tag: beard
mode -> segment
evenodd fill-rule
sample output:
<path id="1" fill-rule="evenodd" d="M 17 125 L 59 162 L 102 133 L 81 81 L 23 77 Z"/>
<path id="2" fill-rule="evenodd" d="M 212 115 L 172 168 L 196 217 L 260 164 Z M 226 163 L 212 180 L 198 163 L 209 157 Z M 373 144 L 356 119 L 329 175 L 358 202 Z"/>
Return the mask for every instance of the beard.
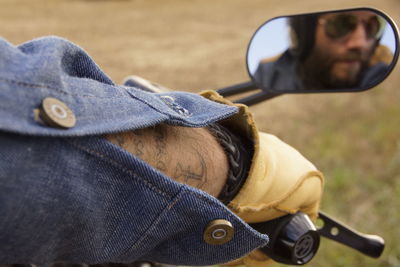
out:
<path id="1" fill-rule="evenodd" d="M 312 52 L 303 64 L 299 65 L 298 72 L 305 88 L 310 89 L 334 89 L 355 88 L 360 82 L 366 69 L 368 68 L 368 60 L 373 52 L 363 53 L 359 50 L 350 50 L 345 54 L 338 56 L 314 48 Z M 344 71 L 342 69 L 340 74 L 338 74 L 338 69 L 343 62 L 352 62 L 355 66 Z"/>

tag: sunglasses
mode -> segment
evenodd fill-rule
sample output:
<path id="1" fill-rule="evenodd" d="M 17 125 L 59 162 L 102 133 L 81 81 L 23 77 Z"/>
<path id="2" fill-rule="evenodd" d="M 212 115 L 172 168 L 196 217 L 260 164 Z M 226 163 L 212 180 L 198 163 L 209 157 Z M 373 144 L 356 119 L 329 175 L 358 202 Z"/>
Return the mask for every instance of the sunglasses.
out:
<path id="1" fill-rule="evenodd" d="M 350 33 L 352 33 L 358 26 L 360 22 L 363 25 L 368 39 L 378 39 L 382 36 L 385 26 L 385 21 L 381 18 L 377 16 L 373 16 L 366 20 L 360 20 L 357 16 L 350 14 L 339 14 L 332 17 L 326 19 L 322 18 L 319 21 L 319 23 L 325 26 L 325 33 L 332 39 L 338 39 L 344 37 Z"/>

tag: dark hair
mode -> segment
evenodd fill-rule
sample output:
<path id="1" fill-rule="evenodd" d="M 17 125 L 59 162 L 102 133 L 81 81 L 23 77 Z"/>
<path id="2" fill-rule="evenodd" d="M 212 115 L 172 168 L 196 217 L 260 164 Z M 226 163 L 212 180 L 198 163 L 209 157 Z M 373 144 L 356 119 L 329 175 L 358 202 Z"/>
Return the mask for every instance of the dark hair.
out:
<path id="1" fill-rule="evenodd" d="M 318 17 L 318 15 L 298 15 L 289 18 L 289 25 L 292 30 L 292 43 L 294 44 L 291 50 L 293 54 L 298 57 L 300 61 L 304 61 L 308 56 L 313 48 L 315 41 L 315 35 Z"/>

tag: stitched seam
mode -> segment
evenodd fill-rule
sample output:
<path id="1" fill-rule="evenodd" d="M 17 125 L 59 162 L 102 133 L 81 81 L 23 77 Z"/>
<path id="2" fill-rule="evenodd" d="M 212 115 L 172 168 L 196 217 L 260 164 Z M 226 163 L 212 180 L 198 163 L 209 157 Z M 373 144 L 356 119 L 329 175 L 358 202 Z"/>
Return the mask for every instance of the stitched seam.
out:
<path id="1" fill-rule="evenodd" d="M 290 214 L 294 214 L 298 212 L 308 208 L 312 206 L 313 205 L 311 205 L 301 208 L 296 208 L 292 209 L 280 207 L 273 207 L 272 209 L 276 210 L 276 211 Z M 311 213 L 307 213 L 311 220 L 315 220 L 317 218 L 318 214 L 318 212 L 313 212 Z"/>
<path id="2" fill-rule="evenodd" d="M 132 250 L 136 249 L 139 245 L 141 245 L 143 241 L 147 238 L 149 232 L 158 227 L 159 222 L 164 218 L 164 214 L 168 211 L 172 209 L 181 198 L 182 194 L 183 195 L 182 191 L 180 191 L 174 201 L 167 206 L 161 213 L 151 224 L 149 228 L 144 232 L 142 236 L 139 240 L 135 242 L 135 244 L 130 247 L 123 252 L 120 256 L 122 257 L 126 256 L 126 254 Z"/>
<path id="3" fill-rule="evenodd" d="M 54 87 L 44 84 L 36 84 L 24 82 L 17 81 L 0 77 L 0 81 L 6 82 L 11 84 L 15 84 L 19 86 L 34 88 L 43 88 L 50 89 L 63 94 L 66 95 L 76 96 L 88 98 L 107 99 L 115 99 L 123 98 L 127 97 L 124 95 L 105 97 L 101 97 L 93 95 L 85 95 L 73 93 L 69 93 Z M 171 118 L 171 114 L 162 111 L 152 105 L 141 99 L 127 92 L 129 96 L 143 103 L 152 108 L 158 112 L 172 119 L 171 120 L 171 121 L 182 122 L 188 122 L 183 118 L 181 118 L 177 116 L 173 116 L 173 118 Z M 197 124 L 192 124 L 195 125 Z"/>
<path id="4" fill-rule="evenodd" d="M 321 172 L 319 171 L 310 171 L 300 179 L 300 183 L 299 181 L 290 192 L 279 201 L 278 201 L 272 204 L 277 206 L 291 197 L 303 184 L 306 180 L 315 178 L 316 176 L 320 181 L 322 187 L 324 180 L 323 182 L 323 177 Z M 321 189 L 322 191 L 322 188 Z"/>
<path id="5" fill-rule="evenodd" d="M 70 141 L 65 141 L 67 142 L 79 149 L 84 151 L 90 154 L 98 157 L 109 163 L 115 167 L 116 167 L 125 173 L 129 174 L 130 175 L 142 178 L 140 181 L 143 181 L 146 186 L 147 186 L 154 191 L 166 197 L 172 198 L 170 197 L 173 197 L 167 194 L 167 193 L 160 190 L 150 182 L 146 180 L 144 178 L 140 176 L 132 170 L 125 167 L 116 161 L 103 154 L 99 152 L 80 145 Z"/>
<path id="6" fill-rule="evenodd" d="M 189 194 L 194 195 L 195 195 L 196 198 L 199 198 L 213 206 L 218 205 L 214 202 L 213 202 L 209 199 L 204 196 L 201 195 L 194 192 L 188 191 Z M 227 211 L 227 214 L 230 219 L 233 219 L 237 220 L 234 216 Z"/>
<path id="7" fill-rule="evenodd" d="M 195 192 L 188 190 L 186 190 L 184 186 L 182 189 L 177 195 L 177 196 L 173 202 L 169 204 L 167 208 L 163 210 L 163 211 L 157 219 L 152 223 L 150 227 L 146 230 L 141 239 L 140 239 L 132 246 L 121 254 L 120 257 L 125 257 L 131 251 L 135 249 L 142 244 L 145 239 L 146 241 L 147 234 L 150 230 L 151 231 L 157 227 L 159 223 L 164 217 L 165 212 L 171 210 L 182 197 L 184 194 L 188 194 L 193 195 L 197 198 L 201 199 L 207 203 L 211 205 L 216 206 L 217 204 L 204 196 Z M 232 214 L 228 212 L 230 211 L 226 211 L 227 216 L 228 218 L 236 221 L 238 219 Z M 257 238 L 259 238 L 257 234 L 252 232 L 253 231 L 247 231 L 249 235 L 250 234 Z"/>
<path id="8" fill-rule="evenodd" d="M 44 84 L 36 84 L 24 82 L 17 81 L 0 77 L 0 81 L 3 81 L 11 84 L 15 84 L 20 86 L 34 88 L 43 88 L 50 89 L 63 94 L 66 95 L 76 96 L 90 98 L 108 99 L 123 98 L 126 96 L 122 95 L 115 97 L 102 97 L 91 95 L 85 95 L 70 93 L 64 91 L 54 87 Z M 158 109 L 152 105 L 141 99 L 133 95 L 128 92 L 129 96 L 143 103 L 152 108 L 158 112 L 167 116 L 170 117 L 170 114 L 164 112 Z M 177 119 L 175 116 L 175 120 L 180 121 L 186 121 L 183 119 L 178 117 Z"/>
<path id="9" fill-rule="evenodd" d="M 151 108 L 164 115 L 165 115 L 172 121 L 177 120 L 175 121 L 182 122 L 186 122 L 186 120 L 182 118 L 177 117 L 160 110 L 154 106 L 148 103 L 144 100 L 137 97 L 128 91 L 128 94 L 133 98 L 145 104 Z"/>
<path id="10" fill-rule="evenodd" d="M 199 198 L 208 203 L 211 205 L 216 206 L 217 204 L 204 196 L 199 194 L 195 192 L 189 191 L 186 192 L 192 195 L 195 195 L 196 198 Z M 228 215 L 229 219 L 236 220 L 238 220 L 236 216 L 230 213 L 229 214 L 229 210 L 225 212 Z M 252 235 L 258 238 L 259 238 L 256 234 L 250 231 L 248 232 L 252 234 Z M 229 208 L 226 206 L 225 206 L 225 207 Z"/>
<path id="11" fill-rule="evenodd" d="M 162 111 L 155 107 L 151 104 L 148 103 L 144 100 L 137 97 L 130 92 L 128 90 L 128 94 L 133 98 L 147 105 L 155 110 L 160 113 L 165 115 L 169 117 L 169 122 L 173 122 L 182 123 L 180 122 L 190 123 L 190 125 L 197 126 L 199 126 L 199 124 L 193 123 L 191 123 L 184 118 L 179 117 L 181 116 L 175 115 L 175 116 L 168 113 Z M 233 115 L 234 114 L 225 114 L 227 115 L 220 117 L 222 118 L 214 119 L 216 120 L 220 120 L 224 119 Z M 171 109 L 175 113 L 177 112 L 175 111 L 168 106 L 165 102 L 163 102 L 165 106 L 166 104 L 170 110 Z M 205 125 L 209 124 L 202 123 L 201 125 L 205 126 Z"/>
<path id="12" fill-rule="evenodd" d="M 163 211 L 161 215 L 153 222 L 151 227 L 147 229 L 142 238 L 137 241 L 136 244 L 131 247 L 124 252 L 121 256 L 122 257 L 126 256 L 126 254 L 132 250 L 137 248 L 143 241 L 147 237 L 147 233 L 152 230 L 159 226 L 158 225 L 158 224 L 163 217 L 163 214 L 167 211 L 171 210 L 182 197 L 184 193 L 192 195 L 195 195 L 195 197 L 201 199 L 210 204 L 214 206 L 217 205 L 217 204 L 204 196 L 199 194 L 198 193 L 186 190 L 182 186 L 182 191 L 178 193 L 178 195 L 174 201 L 164 210 Z M 238 220 L 235 216 L 231 214 L 227 211 L 228 218 L 234 220 Z M 255 237 L 259 238 L 256 234 L 251 231 L 248 231 L 249 234 L 251 234 Z"/>
<path id="13" fill-rule="evenodd" d="M 95 113 L 93 114 L 88 115 L 90 116 L 80 115 L 79 118 L 80 121 L 85 120 L 89 120 L 97 119 L 98 121 L 98 114 Z M 129 114 L 128 116 L 126 111 L 123 111 L 119 110 L 115 113 L 112 114 L 119 119 L 122 117 L 119 115 L 125 115 L 126 118 L 129 118 Z M 114 117 L 112 118 L 102 119 L 99 121 L 104 122 L 115 122 L 115 118 Z M 0 110 L 9 111 L 11 106 L 10 107 L 8 106 L 6 107 L 0 103 Z M 159 110 L 153 109 L 156 111 L 165 115 L 169 115 L 158 111 Z M 197 124 L 191 124 L 189 125 L 193 125 L 197 126 Z M 174 120 L 171 120 L 171 122 L 174 122 Z M 104 98 L 102 99 L 106 99 L 108 98 Z M 189 123 L 187 122 L 183 121 L 186 123 Z M 146 104 L 145 101 L 144 104 Z M 1 81 L 1 77 L 0 79 Z M 112 99 L 111 97 L 110 99 Z"/>
<path id="14" fill-rule="evenodd" d="M 63 94 L 66 95 L 76 96 L 90 98 L 110 99 L 118 98 L 122 98 L 126 97 L 124 95 L 105 97 L 101 97 L 93 95 L 85 95 L 73 93 L 69 93 L 59 89 L 59 88 L 54 87 L 44 84 L 37 84 L 24 82 L 18 81 L 13 80 L 0 77 L 0 81 L 6 82 L 12 84 L 14 84 L 20 86 L 34 88 L 43 88 L 50 89 Z"/>
<path id="15" fill-rule="evenodd" d="M 194 195 L 196 196 L 194 197 L 200 198 L 206 202 L 207 202 L 211 205 L 218 205 L 214 202 L 213 202 L 209 199 L 204 196 L 197 193 L 196 192 L 188 191 L 189 194 Z M 228 218 L 236 221 L 238 220 L 236 216 L 232 214 L 228 211 L 224 212 L 228 215 Z M 251 234 L 252 235 L 256 238 L 259 239 L 259 236 L 255 233 L 246 229 L 247 234 Z M 225 207 L 227 207 L 229 209 L 226 205 Z M 248 223 L 246 222 L 245 222 L 246 224 Z M 243 227 L 244 229 L 246 228 L 244 227 Z M 239 215 L 238 217 L 240 218 Z"/>

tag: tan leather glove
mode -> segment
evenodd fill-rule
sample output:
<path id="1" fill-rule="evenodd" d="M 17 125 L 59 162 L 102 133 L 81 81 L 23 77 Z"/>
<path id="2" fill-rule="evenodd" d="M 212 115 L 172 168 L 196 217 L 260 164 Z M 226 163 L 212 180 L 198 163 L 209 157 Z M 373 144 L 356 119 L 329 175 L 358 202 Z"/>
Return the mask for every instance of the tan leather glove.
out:
<path id="1" fill-rule="evenodd" d="M 299 152 L 276 137 L 267 133 L 258 132 L 251 113 L 245 105 L 236 105 L 240 109 L 239 113 L 221 123 L 233 130 L 239 131 L 254 142 L 254 153 L 248 177 L 238 194 L 228 205 L 231 210 L 248 223 L 253 223 L 267 221 L 290 213 L 292 214 L 301 211 L 307 214 L 312 220 L 316 220 L 323 189 L 323 174 L 316 169 L 314 165 L 302 156 Z M 263 253 L 257 250 L 243 258 L 227 264 L 231 266 L 243 264 L 247 266 L 262 267 L 268 264 L 272 261 Z M 234 105 L 214 92 L 206 91 L 201 94 L 208 99 L 227 104 Z"/>

